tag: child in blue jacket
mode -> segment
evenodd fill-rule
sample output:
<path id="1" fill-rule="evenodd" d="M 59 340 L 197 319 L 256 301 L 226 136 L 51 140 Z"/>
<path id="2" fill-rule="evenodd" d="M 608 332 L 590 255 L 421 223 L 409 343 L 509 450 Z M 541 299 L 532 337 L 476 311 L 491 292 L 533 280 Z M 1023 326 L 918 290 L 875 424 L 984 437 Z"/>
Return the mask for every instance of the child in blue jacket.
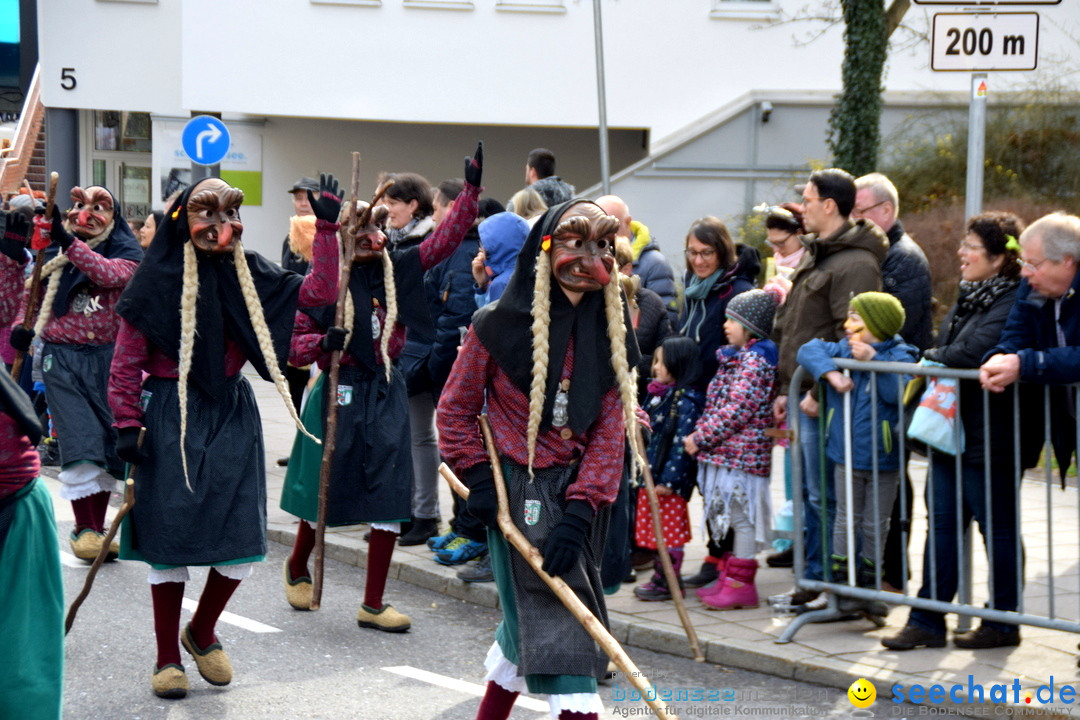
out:
<path id="1" fill-rule="evenodd" d="M 880 563 L 883 540 L 888 533 L 890 517 L 899 483 L 899 456 L 897 438 L 898 408 L 908 377 L 884 374 L 877 376 L 876 397 L 872 394 L 871 371 L 851 371 L 850 377 L 839 370 L 832 358 L 851 358 L 862 361 L 916 362 L 917 350 L 897 335 L 905 320 L 904 308 L 894 296 L 881 292 L 866 292 L 852 298 L 844 327 L 847 338 L 836 343 L 813 339 L 800 348 L 796 359 L 814 378 L 828 382 L 826 400 L 827 456 L 836 464 L 834 478 L 837 500 L 836 518 L 833 531 L 834 579 L 843 582 L 847 578 L 837 577 L 836 572 L 843 573 L 849 555 L 859 555 L 863 560 L 858 566 L 859 585 L 874 585 L 875 567 Z M 845 484 L 846 472 L 843 394 L 851 392 L 851 456 L 852 492 L 849 505 Z M 841 555 L 841 549 L 847 548 L 847 515 L 850 506 L 854 518 L 856 547 Z M 878 474 L 875 494 L 874 476 L 875 445 Z M 872 412 L 876 403 L 876 419 Z"/>

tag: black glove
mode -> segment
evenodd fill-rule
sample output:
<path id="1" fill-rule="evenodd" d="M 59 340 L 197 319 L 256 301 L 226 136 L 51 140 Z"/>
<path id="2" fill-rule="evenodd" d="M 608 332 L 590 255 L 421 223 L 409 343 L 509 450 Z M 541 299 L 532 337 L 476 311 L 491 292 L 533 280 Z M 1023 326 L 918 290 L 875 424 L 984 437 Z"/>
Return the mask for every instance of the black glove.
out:
<path id="1" fill-rule="evenodd" d="M 326 333 L 319 343 L 320 349 L 325 352 L 339 351 L 345 349 L 345 342 L 347 331 L 340 327 L 332 326 L 327 329 Z"/>
<path id="2" fill-rule="evenodd" d="M 476 187 L 480 187 L 481 183 L 483 164 L 483 142 L 479 140 L 476 151 L 473 157 L 466 157 L 464 160 L 465 163 L 464 176 L 467 183 Z"/>
<path id="3" fill-rule="evenodd" d="M 63 251 L 66 251 L 71 245 L 75 238 L 63 227 L 63 220 L 59 208 L 54 205 L 50 226 L 48 232 L 50 240 L 58 243 Z M 35 210 L 35 214 L 45 215 L 45 209 L 40 207 Z"/>
<path id="4" fill-rule="evenodd" d="M 466 482 L 470 490 L 470 494 L 466 502 L 467 511 L 487 527 L 494 529 L 498 527 L 497 518 L 498 506 L 493 473 L 490 463 L 484 462 L 465 471 Z"/>
<path id="5" fill-rule="evenodd" d="M 9 340 L 11 347 L 18 351 L 23 352 L 28 351 L 35 335 L 33 329 L 28 328 L 18 325 L 12 329 Z"/>
<path id="6" fill-rule="evenodd" d="M 543 548 L 544 561 L 541 568 L 550 575 L 557 576 L 565 575 L 575 566 L 584 544 L 587 531 L 591 525 L 594 512 L 588 502 L 583 500 L 571 500 L 568 504 L 561 520 L 550 532 Z"/>
<path id="7" fill-rule="evenodd" d="M 314 215 L 319 219 L 333 224 L 338 222 L 344 192 L 340 190 L 338 180 L 331 174 L 321 174 L 319 196 L 314 195 L 309 189 L 307 193 Z"/>
<path id="8" fill-rule="evenodd" d="M 11 212 L 7 213 L 0 213 L 0 252 L 20 264 L 24 263 L 26 259 L 25 249 L 31 233 L 31 224 L 21 212 Z"/>
<path id="9" fill-rule="evenodd" d="M 137 427 L 125 427 L 118 429 L 118 438 L 116 444 L 116 453 L 119 458 L 132 465 L 140 465 L 149 457 L 142 449 L 139 442 L 139 437 L 143 428 Z"/>

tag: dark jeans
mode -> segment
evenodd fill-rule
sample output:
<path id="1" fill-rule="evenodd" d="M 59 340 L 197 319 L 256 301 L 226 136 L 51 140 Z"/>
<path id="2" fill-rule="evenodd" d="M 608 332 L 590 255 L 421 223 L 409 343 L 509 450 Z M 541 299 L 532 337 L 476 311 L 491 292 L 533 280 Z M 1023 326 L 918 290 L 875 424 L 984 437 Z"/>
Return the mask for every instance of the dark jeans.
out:
<path id="1" fill-rule="evenodd" d="M 804 507 L 804 531 L 806 562 L 804 578 L 818 580 L 825 579 L 826 564 L 823 559 L 831 557 L 831 540 L 836 510 L 835 486 L 833 481 L 835 464 L 825 456 L 824 438 L 820 432 L 820 418 L 812 418 L 799 413 L 799 439 L 803 473 L 802 484 Z M 825 515 L 823 527 L 823 499 Z M 821 467 L 824 460 L 824 473 Z"/>
<path id="2" fill-rule="evenodd" d="M 951 456 L 939 456 L 932 465 L 933 487 L 927 489 L 928 508 L 932 489 L 933 501 L 932 531 L 935 540 L 936 576 L 931 576 L 931 543 L 928 535 L 924 555 L 923 584 L 918 593 L 918 597 L 931 598 L 936 590 L 936 600 L 951 601 L 957 592 L 959 580 L 958 564 L 959 534 L 968 528 L 973 517 L 977 520 L 994 571 L 991 608 L 999 610 L 1016 611 L 1018 604 L 1017 572 L 1021 561 L 1016 552 L 1017 527 L 1016 518 L 1017 496 L 1012 462 L 992 462 L 990 467 L 993 537 L 987 538 L 987 515 L 983 463 L 962 463 L 962 489 L 961 528 L 957 529 L 956 466 Z M 944 614 L 918 609 L 913 609 L 909 621 L 937 634 L 945 634 Z M 1015 631 L 1015 625 L 984 621 L 988 625 L 1002 631 Z"/>

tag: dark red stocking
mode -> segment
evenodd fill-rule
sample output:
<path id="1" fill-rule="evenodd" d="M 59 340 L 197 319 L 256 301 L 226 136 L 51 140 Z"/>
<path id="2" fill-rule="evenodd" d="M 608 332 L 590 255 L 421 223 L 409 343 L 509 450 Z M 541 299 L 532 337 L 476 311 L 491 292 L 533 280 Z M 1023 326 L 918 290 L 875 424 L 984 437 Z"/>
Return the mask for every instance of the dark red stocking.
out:
<path id="1" fill-rule="evenodd" d="M 380 610 L 382 606 L 382 600 L 392 556 L 396 543 L 396 534 L 390 531 L 373 529 L 370 536 L 368 552 L 367 571 L 364 605 L 374 610 Z"/>
<path id="2" fill-rule="evenodd" d="M 560 714 L 558 720 L 598 720 L 598 715 L 595 713 L 580 713 L 567 710 L 563 710 Z"/>
<path id="3" fill-rule="evenodd" d="M 228 578 L 218 572 L 215 568 L 211 568 L 206 585 L 201 596 L 196 610 L 190 623 L 191 632 L 196 645 L 201 648 L 205 648 L 216 641 L 214 630 L 217 621 L 229 600 L 241 581 Z"/>
<path id="4" fill-rule="evenodd" d="M 75 519 L 75 525 L 74 532 L 76 535 L 82 530 L 86 528 L 95 529 L 94 512 L 94 507 L 95 501 L 93 495 L 70 501 L 73 511 Z"/>
<path id="5" fill-rule="evenodd" d="M 478 710 L 476 720 L 507 720 L 519 693 L 508 690 L 493 681 L 488 681 L 486 691 Z"/>
<path id="6" fill-rule="evenodd" d="M 291 578 L 295 580 L 301 577 L 311 577 L 307 567 L 307 562 L 314 548 L 316 536 L 314 527 L 302 519 L 298 527 L 296 537 L 289 560 L 289 573 Z"/>
<path id="7" fill-rule="evenodd" d="M 181 609 L 184 593 L 185 584 L 180 582 L 168 582 L 151 585 L 155 636 L 157 648 L 157 667 L 160 668 L 169 663 L 181 664 L 178 638 Z"/>
<path id="8" fill-rule="evenodd" d="M 106 528 L 105 518 L 111 494 L 107 491 L 103 491 L 90 496 L 88 499 L 92 500 L 94 529 L 98 532 L 104 532 Z"/>

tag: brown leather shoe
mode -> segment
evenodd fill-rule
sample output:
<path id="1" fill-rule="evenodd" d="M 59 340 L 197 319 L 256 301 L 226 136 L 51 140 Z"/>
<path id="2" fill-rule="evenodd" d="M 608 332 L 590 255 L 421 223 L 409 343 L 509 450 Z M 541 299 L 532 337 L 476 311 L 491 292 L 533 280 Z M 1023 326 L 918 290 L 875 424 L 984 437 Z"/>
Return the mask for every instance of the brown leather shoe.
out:
<path id="1" fill-rule="evenodd" d="M 897 650 L 909 650 L 923 647 L 930 648 L 936 648 L 945 647 L 946 639 L 943 634 L 937 634 L 911 623 L 909 623 L 894 636 L 881 639 L 881 644 L 888 649 Z"/>
<path id="2" fill-rule="evenodd" d="M 988 649 L 1000 647 L 1014 647 L 1020 644 L 1020 633 L 1018 628 L 1008 631 L 1003 631 L 985 624 L 982 624 L 975 630 L 953 635 L 953 643 L 955 647 L 963 649 Z"/>

